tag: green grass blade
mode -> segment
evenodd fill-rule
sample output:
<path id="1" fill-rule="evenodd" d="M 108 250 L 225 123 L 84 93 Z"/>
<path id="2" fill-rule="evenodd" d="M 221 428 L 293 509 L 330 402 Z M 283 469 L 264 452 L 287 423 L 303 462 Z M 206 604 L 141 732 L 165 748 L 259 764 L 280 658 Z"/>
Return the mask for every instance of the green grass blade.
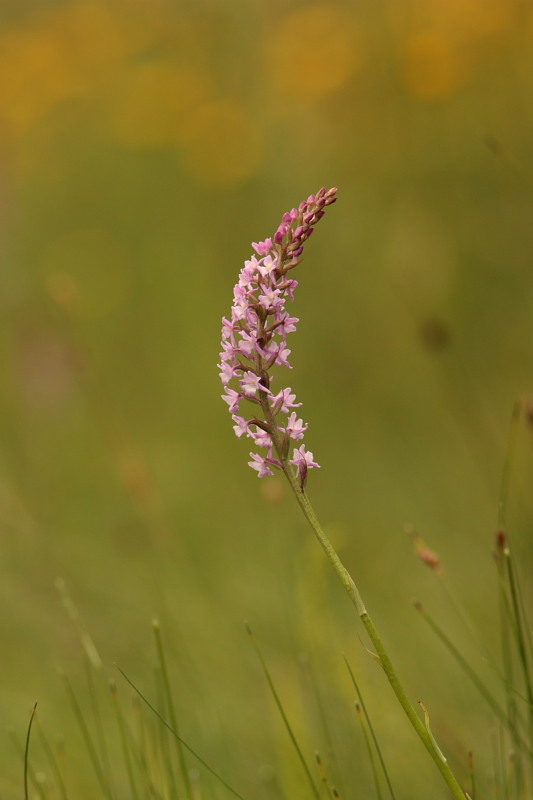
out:
<path id="1" fill-rule="evenodd" d="M 181 745 L 212 775 L 231 793 L 240 800 L 245 800 L 245 798 L 226 782 L 224 778 L 211 767 L 172 727 L 164 718 L 161 714 L 148 700 L 140 691 L 119 666 L 115 665 L 119 672 L 147 706 L 160 721 L 170 732 L 174 737 L 179 738 Z"/>
<path id="2" fill-rule="evenodd" d="M 523 607 L 519 585 L 510 551 L 507 547 L 505 554 L 507 570 L 507 574 L 511 596 L 511 604 L 514 623 L 513 630 L 514 630 L 519 657 L 522 668 L 526 692 L 531 711 L 533 712 L 533 689 L 532 685 L 527 642 L 530 640 L 525 630 L 528 630 L 527 622 L 522 611 Z"/>
<path id="3" fill-rule="evenodd" d="M 31 713 L 27 731 L 24 752 L 24 796 L 25 800 L 29 800 L 28 783 L 29 752 L 30 737 L 37 706 L 37 702 L 35 702 Z"/>
<path id="4" fill-rule="evenodd" d="M 39 721 L 39 717 L 35 714 L 35 721 L 41 742 L 51 768 L 59 788 L 59 793 L 61 800 L 68 800 L 66 788 L 61 771 L 57 762 L 53 749 L 44 733 Z"/>
<path id="5" fill-rule="evenodd" d="M 162 726 L 158 726 L 155 736 L 157 740 L 157 746 L 161 761 L 161 768 L 164 772 L 170 793 L 170 800 L 178 800 L 179 793 L 175 771 L 173 766 L 169 740 L 165 730 Z M 156 665 L 154 669 L 155 686 L 157 701 L 157 707 L 161 710 L 161 714 L 165 716 L 167 705 L 165 701 L 165 690 L 160 665 Z"/>
<path id="6" fill-rule="evenodd" d="M 109 793 L 110 798 L 114 798 L 115 794 L 113 784 L 111 764 L 109 754 L 100 708 L 96 686 L 95 687 L 94 673 L 102 667 L 96 666 L 86 653 L 84 658 L 87 683 L 92 713 L 97 744 L 99 750 L 102 767 Z"/>
<path id="7" fill-rule="evenodd" d="M 520 731 L 521 724 L 520 717 L 517 712 L 516 703 L 517 692 L 513 685 L 508 682 L 512 680 L 512 663 L 509 652 L 504 662 L 505 674 L 502 679 L 506 689 L 507 705 L 507 712 L 501 707 L 475 671 L 453 643 L 427 612 L 421 603 L 416 602 L 415 607 L 463 670 L 500 721 L 510 733 L 516 750 L 525 752 L 531 759 L 533 755 L 533 744 L 529 745 L 524 739 Z M 519 760 L 515 766 L 516 783 L 522 785 L 522 770 Z M 506 642 L 509 637 L 504 635 L 509 629 L 502 623 L 502 633 Z M 502 779 L 499 784 L 506 788 L 507 782 Z"/>
<path id="8" fill-rule="evenodd" d="M 337 776 L 339 784 L 340 793 L 344 794 L 343 786 L 340 779 L 341 777 L 338 773 L 338 765 L 330 729 L 322 696 L 313 670 L 308 657 L 301 657 L 300 662 L 311 687 L 318 713 L 319 723 L 324 735 L 324 740 L 328 750 L 328 755 L 331 759 L 333 764 L 337 767 Z M 323 761 L 318 761 L 319 765 L 324 769 Z"/>
<path id="9" fill-rule="evenodd" d="M 349 673 L 356 692 L 358 697 L 358 699 L 366 719 L 368 726 L 384 775 L 389 791 L 392 800 L 396 800 L 395 794 L 392 785 L 382 752 L 369 715 L 353 671 L 345 655 L 343 655 L 345 663 Z"/>
<path id="10" fill-rule="evenodd" d="M 331 800 L 336 796 L 339 794 L 335 794 L 336 791 L 334 787 L 330 785 L 330 782 L 323 762 L 318 752 L 315 755 L 317 764 L 321 778 L 322 783 L 326 790 Z"/>
<path id="11" fill-rule="evenodd" d="M 502 649 L 507 686 L 506 694 L 509 716 L 517 728 L 521 718 L 516 704 L 513 677 L 513 659 L 510 646 L 510 636 L 514 638 L 527 696 L 529 737 L 530 773 L 533 780 L 533 690 L 529 659 L 533 655 L 531 638 L 523 632 L 529 630 L 517 578 L 508 545 L 507 526 L 507 511 L 512 463 L 514 456 L 523 406 L 523 401 L 518 399 L 514 402 L 501 481 L 498 511 L 498 563 L 501 585 L 502 610 L 508 613 L 501 615 L 501 629 Z M 520 793 L 523 783 L 523 770 L 521 761 L 518 757 L 511 771 L 515 777 L 513 782 Z M 510 595 L 510 601 L 505 588 L 504 573 Z M 505 629 L 506 620 L 510 622 L 510 631 Z"/>
<path id="12" fill-rule="evenodd" d="M 365 715 L 360 704 L 356 701 L 355 705 L 356 711 L 361 725 L 362 731 L 366 746 L 369 759 L 371 765 L 376 793 L 378 800 L 382 800 L 382 796 L 379 778 L 378 765 L 374 751 Z"/>
<path id="13" fill-rule="evenodd" d="M 141 707 L 138 696 L 134 695 L 134 700 L 133 707 L 134 713 L 137 718 L 137 747 L 134 753 L 139 774 L 140 773 L 144 788 L 144 793 L 147 798 L 150 797 L 150 773 L 148 763 L 148 738 Z"/>
<path id="14" fill-rule="evenodd" d="M 114 800 L 108 783 L 106 779 L 106 775 L 98 755 L 97 749 L 94 743 L 86 721 L 73 689 L 67 677 L 64 674 L 63 677 L 74 713 L 82 734 L 93 769 L 103 794 L 106 800 Z"/>
<path id="15" fill-rule="evenodd" d="M 446 760 L 446 758 L 440 749 L 432 733 L 430 726 L 429 713 L 426 707 L 423 702 L 419 700 L 419 704 L 423 711 L 425 719 L 425 726 L 428 733 L 440 758 L 444 763 Z"/>
<path id="16" fill-rule="evenodd" d="M 431 616 L 420 602 L 416 601 L 415 607 L 425 621 L 431 628 L 476 687 L 478 691 L 490 707 L 495 714 L 505 725 L 510 727 L 510 722 L 506 713 L 497 702 L 489 690 L 462 654 Z"/>
<path id="17" fill-rule="evenodd" d="M 60 596 L 61 602 L 78 633 L 79 638 L 86 655 L 90 662 L 97 671 L 102 668 L 102 661 L 97 649 L 92 638 L 83 625 L 79 612 L 67 589 L 65 582 L 62 578 L 57 578 L 55 582 L 55 586 Z"/>
<path id="18" fill-rule="evenodd" d="M 246 624 L 247 631 L 258 656 L 270 689 L 287 731 L 305 773 L 314 797 L 319 800 L 319 793 L 311 772 L 284 709 L 272 679 L 265 661 L 249 626 Z"/>
<path id="19" fill-rule="evenodd" d="M 509 597 L 506 564 L 507 536 L 503 530 L 499 530 L 497 535 L 496 544 L 495 560 L 498 575 L 500 636 L 503 667 L 503 678 L 505 690 L 507 717 L 509 721 L 509 727 L 515 748 L 519 749 L 523 746 L 518 735 L 518 730 L 521 723 L 521 717 L 519 713 L 514 677 L 513 649 L 511 644 L 514 621 Z"/>
<path id="20" fill-rule="evenodd" d="M 152 624 L 161 673 L 163 692 L 171 723 L 173 730 L 178 734 L 175 738 L 178 759 L 183 781 L 185 788 L 187 800 L 192 800 L 192 788 L 184 751 L 181 738 L 179 736 L 179 731 L 171 687 L 170 685 L 161 635 L 160 628 L 158 621 L 154 621 Z"/>
<path id="21" fill-rule="evenodd" d="M 524 629 L 527 623 L 521 612 L 521 605 L 519 595 L 519 587 L 509 550 L 507 548 L 506 557 L 507 571 L 511 597 L 514 620 L 514 628 L 515 636 L 526 692 L 528 711 L 529 729 L 530 771 L 533 777 L 533 690 L 532 679 L 528 655 L 528 651 L 526 643 L 527 635 Z"/>
<path id="22" fill-rule="evenodd" d="M 516 745 L 520 746 L 515 734 L 521 721 L 516 702 L 513 674 L 513 656 L 510 643 L 512 634 L 518 647 L 520 660 L 524 668 L 522 659 L 521 618 L 517 611 L 516 597 L 514 594 L 512 566 L 509 557 L 507 529 L 507 511 L 511 472 L 523 403 L 517 398 L 513 407 L 501 480 L 498 507 L 498 530 L 496 560 L 500 581 L 500 615 L 502 654 L 506 684 L 506 696 L 508 715 L 511 725 L 511 733 Z M 529 725 L 530 730 L 529 743 L 530 758 L 533 758 L 533 737 L 532 716 L 533 710 L 530 704 Z M 529 699 L 531 699 L 530 686 L 527 690 Z M 511 595 L 510 600 L 507 591 L 507 586 Z M 529 681 L 526 677 L 526 688 Z"/>
<path id="23" fill-rule="evenodd" d="M 25 800 L 27 800 L 28 781 L 28 777 L 42 800 L 48 800 L 44 792 L 43 788 L 36 775 L 29 761 L 25 756 L 25 747 L 18 740 L 13 730 L 9 732 L 14 745 L 21 757 L 22 763 L 23 763 L 24 773 Z"/>
<path id="24" fill-rule="evenodd" d="M 116 684 L 113 680 L 109 680 L 110 687 L 116 719 L 128 777 L 131 793 L 133 800 L 139 800 L 139 795 L 137 789 L 137 783 L 134 776 L 132 760 L 128 735 L 124 718 L 120 704 Z"/>

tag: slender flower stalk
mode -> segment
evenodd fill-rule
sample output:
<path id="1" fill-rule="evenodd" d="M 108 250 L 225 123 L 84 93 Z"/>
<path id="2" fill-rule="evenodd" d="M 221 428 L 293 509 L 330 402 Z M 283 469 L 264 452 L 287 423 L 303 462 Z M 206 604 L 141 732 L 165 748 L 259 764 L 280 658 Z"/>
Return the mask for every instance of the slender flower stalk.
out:
<path id="1" fill-rule="evenodd" d="M 294 448 L 292 458 L 289 451 L 291 441 L 301 441 L 308 427 L 292 409 L 300 407 L 290 387 L 273 394 L 271 368 L 276 365 L 291 366 L 288 360 L 291 351 L 287 347 L 287 334 L 295 330 L 298 320 L 285 311 L 286 300 L 293 300 L 297 281 L 288 275 L 299 263 L 306 241 L 325 212 L 325 208 L 335 202 L 337 189 L 323 189 L 285 214 L 273 238 L 252 245 L 256 254 L 246 261 L 234 290 L 234 300 L 230 319 L 223 318 L 220 375 L 225 391 L 222 397 L 228 404 L 237 437 L 245 436 L 266 454 L 251 452 L 249 464 L 261 477 L 272 475 L 274 468 L 284 473 L 305 516 L 349 596 L 366 630 L 375 650 L 374 656 L 383 669 L 399 702 L 416 732 L 440 771 L 454 798 L 467 800 L 430 730 L 428 722 L 424 723 L 410 702 L 386 652 L 377 629 L 365 606 L 357 587 L 322 528 L 305 491 L 308 469 L 320 467 L 304 444 Z M 244 417 L 242 406 L 253 412 Z"/>

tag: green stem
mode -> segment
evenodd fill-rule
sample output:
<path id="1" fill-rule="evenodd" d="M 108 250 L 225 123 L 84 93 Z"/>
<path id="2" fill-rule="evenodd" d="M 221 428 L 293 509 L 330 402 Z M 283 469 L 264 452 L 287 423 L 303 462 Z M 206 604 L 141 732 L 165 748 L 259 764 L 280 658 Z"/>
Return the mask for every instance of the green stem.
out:
<path id="1" fill-rule="evenodd" d="M 375 656 L 383 669 L 394 692 L 407 717 L 438 768 L 456 800 L 466 800 L 466 797 L 442 753 L 436 744 L 434 737 L 415 711 L 407 696 L 385 649 L 378 631 L 366 608 L 356 585 L 322 528 L 316 514 L 291 465 L 281 436 L 269 403 L 266 396 L 261 392 L 260 402 L 274 447 L 281 462 L 283 471 L 289 482 L 299 504 L 327 557 L 336 572 L 349 596 L 364 626 L 375 649 Z M 262 363 L 256 364 L 261 372 Z"/>
<path id="2" fill-rule="evenodd" d="M 527 699 L 529 725 L 530 747 L 530 754 L 533 759 L 533 686 L 530 673 L 529 662 L 524 631 L 523 618 L 519 596 L 519 591 L 515 577 L 510 551 L 507 547 L 505 553 L 507 568 L 509 585 L 511 593 L 512 607 L 514 619 L 514 632 L 519 655 L 519 659 L 523 673 Z"/>
<path id="3" fill-rule="evenodd" d="M 24 751 L 24 794 L 25 800 L 28 800 L 29 796 L 28 787 L 29 758 L 29 748 L 31 731 L 33 722 L 35 717 L 37 702 L 35 702 L 30 717 L 30 719 L 27 731 L 26 741 Z"/>
<path id="4" fill-rule="evenodd" d="M 282 462 L 284 471 L 298 502 L 326 555 L 351 599 L 375 649 L 376 656 L 399 702 L 416 732 L 441 773 L 453 796 L 458 800 L 465 800 L 465 795 L 447 762 L 443 757 L 432 736 L 409 701 L 390 659 L 384 648 L 380 635 L 364 604 L 357 587 L 322 528 L 316 515 L 306 495 L 286 458 Z"/>
<path id="5" fill-rule="evenodd" d="M 168 711 L 172 727 L 176 734 L 175 739 L 178 759 L 185 789 L 185 797 L 189 800 L 193 797 L 192 787 L 181 739 L 179 733 L 177 718 L 175 711 L 172 693 L 167 669 L 165 656 L 159 623 L 156 619 L 152 624 L 161 671 L 163 693 Z"/>

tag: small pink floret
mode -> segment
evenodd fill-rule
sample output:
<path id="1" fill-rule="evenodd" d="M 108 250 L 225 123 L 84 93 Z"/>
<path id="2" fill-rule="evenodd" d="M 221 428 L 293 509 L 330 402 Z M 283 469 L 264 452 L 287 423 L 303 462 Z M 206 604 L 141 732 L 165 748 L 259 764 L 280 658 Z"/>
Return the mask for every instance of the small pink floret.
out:
<path id="1" fill-rule="evenodd" d="M 244 375 L 240 382 L 240 385 L 244 393 L 248 397 L 255 396 L 256 392 L 261 391 L 271 395 L 271 391 L 261 383 L 260 377 L 251 371 L 247 371 Z"/>
<path id="2" fill-rule="evenodd" d="M 307 468 L 311 468 L 313 467 L 320 468 L 319 464 L 313 460 L 314 457 L 312 452 L 306 450 L 306 445 L 301 445 L 300 447 L 294 449 L 293 459 L 291 459 L 290 463 L 298 467 L 304 466 Z"/>
<path id="3" fill-rule="evenodd" d="M 258 472 L 258 477 L 262 477 L 275 474 L 270 468 L 265 458 L 262 457 L 252 452 L 250 454 L 252 460 L 248 462 L 250 467 Z"/>
<path id="4" fill-rule="evenodd" d="M 229 411 L 231 415 L 236 414 L 239 410 L 240 401 L 242 398 L 242 394 L 230 388 L 226 387 L 226 394 L 222 395 L 222 399 L 229 405 Z"/>
<path id="5" fill-rule="evenodd" d="M 252 246 L 257 253 L 261 256 L 265 256 L 269 254 L 273 249 L 273 243 L 271 238 L 264 240 L 266 241 L 255 243 L 257 242 L 252 242 Z"/>
<path id="6" fill-rule="evenodd" d="M 306 430 L 307 430 L 308 426 L 302 419 L 297 418 L 297 414 L 293 411 L 288 418 L 287 423 L 286 430 L 291 439 L 296 441 L 302 439 Z"/>
<path id="7" fill-rule="evenodd" d="M 300 486 L 303 492 L 306 483 L 308 470 L 313 467 L 320 468 L 319 464 L 313 460 L 313 452 L 307 451 L 304 444 L 299 447 L 294 449 L 293 459 L 291 459 L 290 463 L 297 467 L 300 481 Z"/>
<path id="8" fill-rule="evenodd" d="M 281 413 L 288 414 L 290 408 L 300 407 L 303 403 L 295 403 L 296 395 L 292 393 L 291 387 L 287 387 L 279 392 L 276 396 L 271 398 L 272 410 L 274 414 Z"/>
<path id="9" fill-rule="evenodd" d="M 233 428 L 237 437 L 240 438 L 244 434 L 249 436 L 248 423 L 242 416 L 232 415 L 232 420 L 236 423 Z"/>

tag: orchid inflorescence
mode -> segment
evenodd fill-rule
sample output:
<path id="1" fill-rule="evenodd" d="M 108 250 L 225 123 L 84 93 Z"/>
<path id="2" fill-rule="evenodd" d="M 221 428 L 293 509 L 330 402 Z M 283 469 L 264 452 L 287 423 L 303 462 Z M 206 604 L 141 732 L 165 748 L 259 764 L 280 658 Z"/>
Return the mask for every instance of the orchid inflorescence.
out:
<path id="1" fill-rule="evenodd" d="M 291 368 L 288 358 L 291 352 L 287 347 L 287 335 L 295 330 L 299 320 L 284 310 L 287 298 L 292 301 L 298 283 L 287 274 L 298 265 L 304 249 L 304 244 L 325 212 L 325 208 L 336 201 L 337 188 L 323 189 L 285 214 L 273 238 L 251 243 L 256 254 L 246 261 L 234 290 L 234 299 L 230 319 L 223 318 L 220 375 L 225 391 L 222 397 L 228 404 L 237 437 L 246 436 L 258 447 L 266 450 L 266 456 L 251 451 L 249 465 L 262 477 L 273 474 L 273 468 L 288 470 L 288 463 L 296 467 L 302 490 L 306 481 L 308 469 L 319 465 L 303 444 L 294 448 L 293 457 L 289 459 L 290 441 L 301 441 L 308 426 L 293 409 L 301 407 L 289 386 L 274 394 L 270 387 L 273 377 L 269 372 L 275 364 Z M 252 404 L 258 414 L 247 418 L 241 409 L 242 401 Z M 230 388 L 231 381 L 236 381 L 237 388 Z"/>

